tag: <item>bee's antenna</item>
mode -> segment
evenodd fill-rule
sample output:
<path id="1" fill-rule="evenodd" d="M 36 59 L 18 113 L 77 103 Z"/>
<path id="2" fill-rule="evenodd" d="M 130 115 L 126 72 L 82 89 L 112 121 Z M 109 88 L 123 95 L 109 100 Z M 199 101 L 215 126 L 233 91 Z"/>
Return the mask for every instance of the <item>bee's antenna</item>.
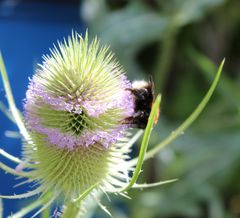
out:
<path id="1" fill-rule="evenodd" d="M 148 75 L 148 77 L 149 83 L 153 84 L 153 79 L 152 75 Z"/>
<path id="2" fill-rule="evenodd" d="M 153 96 L 153 100 L 155 100 L 155 87 L 152 75 L 148 75 L 149 83 L 150 85 L 151 83 L 151 89 Z"/>

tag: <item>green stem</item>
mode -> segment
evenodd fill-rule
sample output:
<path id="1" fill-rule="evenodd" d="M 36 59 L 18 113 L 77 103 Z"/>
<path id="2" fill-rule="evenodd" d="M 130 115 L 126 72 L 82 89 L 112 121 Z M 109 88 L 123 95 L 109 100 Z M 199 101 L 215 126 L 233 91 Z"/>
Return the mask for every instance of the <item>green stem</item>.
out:
<path id="1" fill-rule="evenodd" d="M 156 92 L 161 94 L 164 89 L 168 75 L 173 55 L 174 47 L 175 47 L 176 37 L 178 30 L 178 28 L 173 25 L 170 24 L 170 26 L 166 32 L 165 37 L 164 35 L 163 41 L 159 43 L 162 46 L 158 49 L 160 50 L 157 58 L 156 65 L 154 72 L 154 80 L 157 85 L 156 86 Z"/>
<path id="2" fill-rule="evenodd" d="M 0 101 L 0 111 L 2 111 L 4 115 L 7 115 L 5 116 L 9 118 L 8 119 L 12 121 L 14 123 L 16 123 L 12 115 L 9 111 L 7 107 L 3 104 L 4 103 Z"/>
<path id="3" fill-rule="evenodd" d="M 7 73 L 4 62 L 2 56 L 1 52 L 0 54 L 0 68 L 1 74 L 3 81 L 4 86 L 7 98 L 10 109 L 16 123 L 19 129 L 21 134 L 22 134 L 27 141 L 28 139 L 29 141 L 30 137 L 23 122 L 21 115 L 19 111 L 16 106 L 13 96 L 11 88 L 7 74 Z"/>

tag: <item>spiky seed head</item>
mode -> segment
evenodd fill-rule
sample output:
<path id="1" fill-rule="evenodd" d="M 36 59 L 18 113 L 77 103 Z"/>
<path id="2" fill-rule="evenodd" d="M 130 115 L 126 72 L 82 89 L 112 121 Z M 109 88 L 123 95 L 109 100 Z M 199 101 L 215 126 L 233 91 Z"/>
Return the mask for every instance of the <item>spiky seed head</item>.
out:
<path id="1" fill-rule="evenodd" d="M 106 148 L 123 136 L 124 131 L 128 126 L 121 124 L 124 118 L 133 114 L 133 101 L 131 95 L 127 89 L 131 88 L 131 84 L 126 78 L 121 67 L 113 58 L 113 54 L 109 52 L 107 47 L 99 47 L 99 41 L 95 38 L 88 46 L 88 37 L 83 38 L 76 34 L 63 43 L 58 42 L 58 48 L 55 46 L 50 56 L 44 56 L 44 62 L 37 71 L 30 83 L 26 96 L 25 109 L 25 120 L 30 130 L 45 135 L 48 142 L 62 148 L 74 149 L 80 146 L 88 147 L 96 142 L 101 143 Z"/>
<path id="2" fill-rule="evenodd" d="M 31 143 L 25 143 L 23 154 L 26 161 L 33 163 L 32 177 L 46 190 L 54 190 L 68 198 L 72 199 L 97 182 L 101 182 L 101 186 L 105 191 L 112 190 L 116 186 L 122 186 L 127 179 L 126 158 L 130 148 L 116 142 L 123 140 L 128 126 L 122 121 L 134 113 L 134 102 L 129 91 L 131 84 L 126 78 L 121 67 L 113 58 L 113 54 L 109 52 L 107 47 L 101 47 L 96 37 L 89 45 L 87 33 L 84 38 L 74 33 L 68 40 L 55 46 L 50 55 L 44 56 L 44 60 L 31 80 L 26 94 L 25 107 L 25 122 L 32 138 Z"/>

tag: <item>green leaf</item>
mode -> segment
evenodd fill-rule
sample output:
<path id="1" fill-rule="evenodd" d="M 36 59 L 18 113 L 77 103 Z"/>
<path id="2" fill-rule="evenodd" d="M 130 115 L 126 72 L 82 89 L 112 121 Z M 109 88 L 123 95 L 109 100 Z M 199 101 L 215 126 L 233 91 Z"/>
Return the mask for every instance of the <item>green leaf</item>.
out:
<path id="1" fill-rule="evenodd" d="M 217 68 L 213 61 L 212 61 L 207 57 L 199 52 L 193 48 L 191 48 L 191 47 L 187 49 L 188 56 L 197 66 L 200 70 L 200 72 L 210 81 L 213 77 L 213 72 L 215 72 Z M 226 97 L 227 100 L 231 100 L 229 101 L 240 108 L 240 103 L 239 98 L 240 100 L 240 94 L 238 84 L 236 83 L 227 76 L 229 74 L 223 74 L 221 80 L 221 84 L 219 84 L 219 93 Z"/>
<path id="2" fill-rule="evenodd" d="M 144 161 L 144 158 L 148 145 L 151 134 L 154 121 L 158 111 L 161 99 L 161 97 L 162 96 L 158 95 L 152 107 L 152 108 L 147 125 L 146 130 L 145 130 L 139 154 L 137 161 L 136 167 L 130 182 L 129 183 L 126 187 L 121 190 L 121 192 L 124 192 L 129 190 L 136 182 L 138 178 L 141 171 L 142 166 Z"/>
<path id="3" fill-rule="evenodd" d="M 161 182 L 152 183 L 146 184 L 148 183 L 144 184 L 133 184 L 135 185 L 131 188 L 140 188 L 138 189 L 150 188 L 159 186 L 170 183 L 177 181 L 179 179 L 171 179 L 173 180 L 159 181 Z"/>

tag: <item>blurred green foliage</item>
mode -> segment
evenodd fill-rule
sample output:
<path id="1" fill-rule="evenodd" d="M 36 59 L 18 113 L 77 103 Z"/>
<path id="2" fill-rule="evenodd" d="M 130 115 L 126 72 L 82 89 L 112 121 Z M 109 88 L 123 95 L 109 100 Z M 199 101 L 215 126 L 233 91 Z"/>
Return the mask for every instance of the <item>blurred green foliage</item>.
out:
<path id="1" fill-rule="evenodd" d="M 156 0 L 97 0 L 84 0 L 80 12 L 87 22 L 90 34 L 99 36 L 102 42 L 109 44 L 131 79 L 147 79 L 149 74 L 153 75 L 157 92 L 161 92 L 163 97 L 160 120 L 154 131 L 151 139 L 150 146 L 154 146 L 169 133 L 190 114 L 203 97 L 214 76 L 217 67 L 222 59 L 226 56 L 226 63 L 220 83 L 213 98 L 198 121 L 169 147 L 164 150 L 155 158 L 145 163 L 144 171 L 141 176 L 141 182 L 152 182 L 169 179 L 179 178 L 178 182 L 160 187 L 141 191 L 131 191 L 132 200 L 116 198 L 110 209 L 113 213 L 113 217 L 150 218 L 206 218 L 236 218 L 240 216 L 240 84 L 240 0 L 170 0 L 166 1 Z"/>

